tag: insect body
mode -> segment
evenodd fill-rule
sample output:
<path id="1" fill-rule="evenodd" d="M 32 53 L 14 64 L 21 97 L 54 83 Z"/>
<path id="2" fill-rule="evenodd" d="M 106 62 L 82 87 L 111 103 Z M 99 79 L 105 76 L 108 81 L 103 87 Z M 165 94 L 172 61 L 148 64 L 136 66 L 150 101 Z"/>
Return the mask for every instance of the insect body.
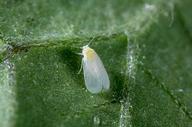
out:
<path id="1" fill-rule="evenodd" d="M 102 62 L 96 52 L 87 45 L 85 46 L 83 46 L 82 55 L 83 53 L 82 65 L 83 63 L 83 70 L 84 74 L 85 84 L 89 92 L 90 91 L 92 93 L 99 93 L 99 92 L 108 90 L 110 86 L 110 83 L 108 75 L 104 67 Z"/>

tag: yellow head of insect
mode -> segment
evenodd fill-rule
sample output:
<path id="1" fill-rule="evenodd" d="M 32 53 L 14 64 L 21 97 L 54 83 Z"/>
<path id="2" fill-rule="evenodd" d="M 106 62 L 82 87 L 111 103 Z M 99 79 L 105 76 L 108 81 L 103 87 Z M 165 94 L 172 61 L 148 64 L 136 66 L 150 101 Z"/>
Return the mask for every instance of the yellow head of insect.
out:
<path id="1" fill-rule="evenodd" d="M 95 56 L 95 54 L 94 50 L 89 47 L 88 46 L 88 45 L 84 46 L 83 47 L 83 51 L 82 52 L 84 57 L 88 60 L 93 60 Z"/>

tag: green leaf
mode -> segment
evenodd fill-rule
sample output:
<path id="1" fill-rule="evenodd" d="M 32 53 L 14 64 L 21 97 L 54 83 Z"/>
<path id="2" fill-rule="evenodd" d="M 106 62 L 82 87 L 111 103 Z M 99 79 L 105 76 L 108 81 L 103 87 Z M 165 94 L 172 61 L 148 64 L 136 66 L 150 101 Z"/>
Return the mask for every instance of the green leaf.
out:
<path id="1" fill-rule="evenodd" d="M 65 1 L 59 0 L 53 1 L 49 0 L 20 1 L 0 1 L 0 67 L 0 127 L 52 127 L 93 127 L 103 126 L 110 127 L 155 127 L 190 127 L 192 124 L 192 105 L 191 101 L 192 95 L 192 73 L 192 63 L 191 50 L 192 52 L 190 21 L 192 21 L 190 10 L 191 1 L 170 0 L 172 1 L 158 0 L 154 1 L 150 0 L 119 0 L 121 1 L 109 0 L 103 1 L 85 0 L 79 1 L 75 0 Z M 93 94 L 87 91 L 84 83 L 83 72 L 79 75 L 76 73 L 80 70 L 82 56 L 76 54 L 81 51 L 80 47 L 87 44 L 91 39 L 93 41 L 90 46 L 98 53 L 109 75 L 111 84 L 109 91 L 97 94 Z"/>

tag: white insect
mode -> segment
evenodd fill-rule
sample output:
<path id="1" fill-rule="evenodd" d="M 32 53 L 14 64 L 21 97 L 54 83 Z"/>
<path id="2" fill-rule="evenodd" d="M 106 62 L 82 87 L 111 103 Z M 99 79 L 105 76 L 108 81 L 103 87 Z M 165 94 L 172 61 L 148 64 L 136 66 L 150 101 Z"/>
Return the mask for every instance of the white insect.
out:
<path id="1" fill-rule="evenodd" d="M 87 45 L 85 46 L 83 46 L 82 53 L 83 57 L 82 61 L 84 76 L 86 88 L 92 93 L 99 93 L 99 92 L 108 90 L 110 86 L 110 83 L 108 75 L 104 67 L 102 62 L 96 52 L 91 48 Z"/>

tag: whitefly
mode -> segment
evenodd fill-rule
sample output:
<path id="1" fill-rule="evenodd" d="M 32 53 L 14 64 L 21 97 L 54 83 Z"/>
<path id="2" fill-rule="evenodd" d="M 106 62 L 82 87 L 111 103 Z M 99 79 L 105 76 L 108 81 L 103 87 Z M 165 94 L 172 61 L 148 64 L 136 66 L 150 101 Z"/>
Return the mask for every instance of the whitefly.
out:
<path id="1" fill-rule="evenodd" d="M 92 93 L 98 93 L 102 91 L 107 91 L 110 87 L 110 83 L 108 75 L 104 66 L 100 58 L 97 54 L 93 49 L 88 46 L 90 45 L 85 45 L 87 46 L 83 46 L 81 55 L 83 55 L 82 62 L 83 71 L 84 75 L 85 85 L 89 92 L 90 91 Z"/>

